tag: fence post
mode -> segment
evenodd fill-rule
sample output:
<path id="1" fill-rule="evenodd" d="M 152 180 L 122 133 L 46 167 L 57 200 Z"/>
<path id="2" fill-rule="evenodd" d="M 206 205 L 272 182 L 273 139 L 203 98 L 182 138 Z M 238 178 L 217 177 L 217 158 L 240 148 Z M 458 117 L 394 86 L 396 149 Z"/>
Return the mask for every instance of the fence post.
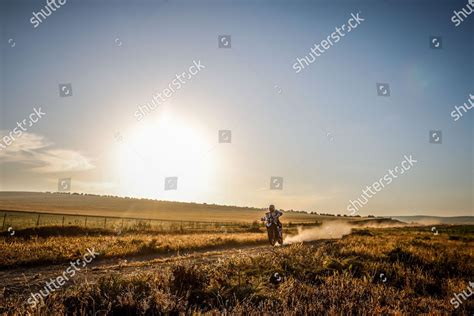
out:
<path id="1" fill-rule="evenodd" d="M 85 229 L 87 226 L 87 215 L 85 218 Z"/>
<path id="2" fill-rule="evenodd" d="M 36 227 L 38 227 L 40 222 L 40 218 L 41 214 L 38 214 L 36 225 Z"/>
<path id="3" fill-rule="evenodd" d="M 64 222 L 65 218 L 63 215 L 62 220 L 62 227 L 64 227 Z"/>
<path id="4" fill-rule="evenodd" d="M 124 220 L 122 217 L 121 226 L 121 231 L 123 231 Z"/>
<path id="5" fill-rule="evenodd" d="M 2 229 L 3 230 L 5 226 L 6 219 L 7 213 L 4 214 Z"/>
<path id="6" fill-rule="evenodd" d="M 104 229 L 106 229 L 107 217 L 104 217 Z"/>

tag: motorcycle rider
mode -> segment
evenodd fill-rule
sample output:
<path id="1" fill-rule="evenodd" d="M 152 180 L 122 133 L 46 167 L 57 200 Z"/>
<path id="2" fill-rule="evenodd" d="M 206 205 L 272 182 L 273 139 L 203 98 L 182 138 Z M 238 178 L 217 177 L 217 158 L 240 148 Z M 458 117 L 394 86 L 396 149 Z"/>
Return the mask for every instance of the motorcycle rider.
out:
<path id="1" fill-rule="evenodd" d="M 282 225 L 279 219 L 283 214 L 283 212 L 276 210 L 274 205 L 270 205 L 269 208 L 269 212 L 265 213 L 265 216 L 260 219 L 266 223 L 267 229 L 273 224 L 276 224 L 278 230 L 279 240 L 282 241 Z"/>

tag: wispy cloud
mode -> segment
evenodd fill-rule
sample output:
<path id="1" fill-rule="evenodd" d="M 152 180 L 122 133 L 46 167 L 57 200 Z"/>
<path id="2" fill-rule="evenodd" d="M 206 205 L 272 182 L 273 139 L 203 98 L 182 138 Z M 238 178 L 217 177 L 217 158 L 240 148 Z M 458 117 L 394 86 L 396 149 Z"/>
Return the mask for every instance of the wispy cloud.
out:
<path id="1" fill-rule="evenodd" d="M 32 171 L 40 173 L 73 172 L 88 170 L 95 168 L 90 160 L 78 151 L 66 149 L 54 148 L 54 144 L 41 135 L 30 133 L 24 133 L 21 137 L 16 139 L 8 148 L 0 151 L 0 162 L 11 162 L 29 166 Z M 8 131 L 0 130 L 0 135 L 5 135 Z"/>

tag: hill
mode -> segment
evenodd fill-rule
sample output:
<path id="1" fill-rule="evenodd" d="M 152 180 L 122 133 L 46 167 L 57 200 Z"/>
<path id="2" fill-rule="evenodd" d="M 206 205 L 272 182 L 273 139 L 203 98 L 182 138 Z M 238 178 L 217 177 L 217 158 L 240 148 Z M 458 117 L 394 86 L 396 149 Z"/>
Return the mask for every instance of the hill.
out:
<path id="1" fill-rule="evenodd" d="M 0 192 L 0 211 L 28 211 L 64 214 L 142 218 L 172 220 L 234 222 L 251 222 L 260 219 L 265 210 L 256 208 L 206 204 L 154 200 L 80 194 L 49 193 L 31 192 Z M 310 222 L 343 219 L 348 220 L 360 220 L 360 217 L 346 217 L 324 216 L 299 212 L 291 212 L 287 211 L 282 218 L 282 222 Z"/>
<path id="2" fill-rule="evenodd" d="M 410 223 L 415 223 L 423 225 L 437 225 L 441 224 L 460 225 L 467 224 L 471 225 L 474 224 L 474 216 L 460 216 L 450 217 L 428 216 L 419 215 L 415 216 L 396 216 L 390 217 L 403 222 Z"/>

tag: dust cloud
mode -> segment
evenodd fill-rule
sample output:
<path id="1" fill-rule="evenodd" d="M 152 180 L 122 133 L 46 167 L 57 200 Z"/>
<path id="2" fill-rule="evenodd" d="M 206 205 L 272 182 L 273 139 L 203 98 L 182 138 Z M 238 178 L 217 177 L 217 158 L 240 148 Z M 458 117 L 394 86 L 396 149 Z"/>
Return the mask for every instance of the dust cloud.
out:
<path id="1" fill-rule="evenodd" d="M 402 223 L 375 223 L 353 224 L 349 222 L 345 221 L 327 221 L 323 222 L 321 226 L 309 228 L 305 229 L 301 227 L 297 227 L 298 231 L 296 235 L 288 236 L 284 238 L 284 244 L 290 244 L 302 242 L 312 241 L 322 239 L 339 239 L 346 235 L 350 234 L 352 232 L 352 228 L 377 228 L 400 227 L 410 226 L 410 224 Z"/>
<path id="2" fill-rule="evenodd" d="M 321 239 L 335 239 L 342 238 L 342 236 L 350 234 L 354 226 L 346 222 L 322 222 L 324 223 L 320 226 L 307 229 L 303 229 L 302 227 L 298 227 L 298 233 L 293 236 L 287 236 L 284 240 L 284 244 L 289 244 L 301 242 L 310 241 Z"/>

